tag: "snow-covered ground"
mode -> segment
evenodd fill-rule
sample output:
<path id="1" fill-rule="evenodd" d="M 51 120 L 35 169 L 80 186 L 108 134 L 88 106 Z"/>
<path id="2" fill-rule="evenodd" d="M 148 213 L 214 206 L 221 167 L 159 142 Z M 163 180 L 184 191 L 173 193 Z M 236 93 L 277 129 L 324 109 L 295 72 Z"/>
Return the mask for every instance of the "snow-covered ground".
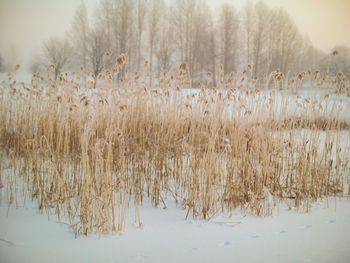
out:
<path id="1" fill-rule="evenodd" d="M 3 202 L 0 207 L 0 262 L 5 263 L 40 262 L 105 263 L 113 262 L 117 263 L 134 262 L 221 262 L 350 262 L 350 198 L 341 199 L 329 198 L 313 205 L 311 214 L 300 211 L 288 211 L 282 203 L 271 217 L 262 218 L 238 212 L 229 217 L 221 216 L 208 221 L 185 219 L 186 212 L 172 203 L 167 203 L 168 209 L 154 208 L 144 206 L 141 212 L 143 225 L 141 229 L 130 224 L 125 233 L 105 236 L 93 236 L 76 238 L 67 225 L 57 222 L 57 218 L 53 215 L 49 221 L 46 215 L 39 214 L 35 203 L 27 200 L 24 206 L 10 207 Z"/>

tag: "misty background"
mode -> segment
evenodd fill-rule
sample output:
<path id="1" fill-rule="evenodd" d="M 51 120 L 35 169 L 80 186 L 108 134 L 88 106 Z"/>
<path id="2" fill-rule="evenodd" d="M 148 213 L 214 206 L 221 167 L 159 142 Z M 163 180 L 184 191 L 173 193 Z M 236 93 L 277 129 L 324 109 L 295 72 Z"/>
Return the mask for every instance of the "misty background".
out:
<path id="1" fill-rule="evenodd" d="M 193 82 L 210 76 L 214 84 L 217 80 L 218 72 L 222 70 L 227 74 L 241 70 L 251 64 L 253 77 L 262 77 L 277 69 L 283 72 L 297 72 L 305 70 L 340 71 L 350 78 L 350 36 L 349 32 L 350 18 L 350 0 L 296 0 L 292 1 L 282 0 L 249 1 L 243 0 L 232 1 L 196 0 L 60 0 L 0 0 L 0 59 L 2 71 L 11 71 L 17 63 L 21 63 L 23 69 L 33 72 L 45 69 L 48 65 L 53 64 L 57 67 L 57 74 L 64 70 L 79 70 L 82 66 L 96 76 L 104 70 L 111 68 L 119 54 L 124 53 L 127 59 L 127 70 L 131 72 L 144 70 L 144 65 L 158 77 L 165 71 L 171 72 L 177 70 L 180 64 L 185 63 Z"/>

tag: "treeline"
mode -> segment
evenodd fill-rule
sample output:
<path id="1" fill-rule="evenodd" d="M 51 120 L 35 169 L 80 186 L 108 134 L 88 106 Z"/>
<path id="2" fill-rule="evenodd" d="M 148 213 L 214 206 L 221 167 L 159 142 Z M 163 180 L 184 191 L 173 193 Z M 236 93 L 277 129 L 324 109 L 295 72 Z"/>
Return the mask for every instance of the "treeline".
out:
<path id="1" fill-rule="evenodd" d="M 150 81 L 156 80 L 165 72 L 177 72 L 180 64 L 186 64 L 187 74 L 194 83 L 205 79 L 211 81 L 215 86 L 220 77 L 239 73 L 248 68 L 251 78 L 263 78 L 276 69 L 288 75 L 305 70 L 334 72 L 341 71 L 350 78 L 350 52 L 348 47 L 338 47 L 328 55 L 316 49 L 307 38 L 300 33 L 293 21 L 285 10 L 272 8 L 261 2 L 253 3 L 249 1 L 243 9 L 237 11 L 232 4 L 224 4 L 217 10 L 211 10 L 204 0 L 178 0 L 174 1 L 154 0 L 101 0 L 91 17 L 83 3 L 77 8 L 69 33 L 65 39 L 52 38 L 44 44 L 42 65 L 55 64 L 57 75 L 65 68 L 86 70 L 96 77 L 102 72 L 113 68 L 117 57 L 123 53 L 127 57 L 125 72 L 145 72 L 151 76 Z M 41 64 L 35 63 L 31 69 L 36 70 Z"/>

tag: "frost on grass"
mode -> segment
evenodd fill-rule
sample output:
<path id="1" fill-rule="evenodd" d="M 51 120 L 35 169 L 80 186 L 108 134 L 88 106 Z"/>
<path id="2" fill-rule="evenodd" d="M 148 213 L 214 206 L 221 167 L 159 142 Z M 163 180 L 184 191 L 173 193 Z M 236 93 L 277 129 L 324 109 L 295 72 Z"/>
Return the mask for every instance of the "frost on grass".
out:
<path id="1" fill-rule="evenodd" d="M 262 216 L 271 215 L 274 206 L 282 201 L 291 209 L 298 208 L 309 210 L 311 202 L 325 196 L 348 194 L 349 154 L 349 90 L 342 86 L 326 90 L 323 96 L 308 94 L 287 94 L 280 89 L 280 73 L 274 73 L 268 81 L 273 89 L 262 89 L 254 84 L 246 88 L 237 88 L 232 82 L 224 83 L 216 89 L 202 88 L 198 90 L 181 88 L 187 85 L 186 66 L 181 65 L 178 76 L 166 79 L 158 88 L 149 89 L 136 79 L 128 78 L 118 79 L 118 75 L 111 75 L 106 72 L 99 74 L 99 88 L 82 86 L 75 76 L 63 75 L 55 81 L 49 68 L 47 80 L 39 74 L 34 75 L 30 85 L 17 85 L 10 76 L 1 86 L 0 122 L 1 167 L 10 167 L 9 172 L 1 176 L 1 182 L 5 180 L 10 198 L 15 199 L 19 177 L 23 182 L 22 189 L 38 202 L 40 210 L 65 218 L 76 234 L 121 232 L 125 229 L 128 211 L 134 211 L 136 225 L 142 226 L 140 207 L 147 202 L 156 207 L 167 208 L 167 200 L 171 199 L 186 210 L 186 217 L 210 219 L 224 212 L 230 212 L 237 208 Z M 125 62 L 122 55 L 114 70 L 121 71 Z M 304 73 L 303 78 L 309 76 L 313 78 L 313 73 Z"/>

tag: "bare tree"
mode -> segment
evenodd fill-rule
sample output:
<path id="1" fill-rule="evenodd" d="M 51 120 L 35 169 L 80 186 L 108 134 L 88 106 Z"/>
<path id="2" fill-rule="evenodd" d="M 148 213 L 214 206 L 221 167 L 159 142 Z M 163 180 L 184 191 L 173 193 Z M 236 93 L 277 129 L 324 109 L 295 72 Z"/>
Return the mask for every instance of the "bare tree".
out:
<path id="1" fill-rule="evenodd" d="M 262 65 L 265 61 L 266 64 L 266 59 L 263 57 L 265 52 L 267 29 L 268 31 L 268 24 L 269 12 L 267 7 L 263 2 L 258 2 L 255 6 L 255 26 L 253 34 L 253 48 L 252 52 L 253 60 L 253 77 L 257 78 L 263 75 Z"/>
<path id="2" fill-rule="evenodd" d="M 211 70 L 211 62 L 213 55 L 210 49 L 210 43 L 215 44 L 211 40 L 212 34 L 211 30 L 212 26 L 212 18 L 210 10 L 204 1 L 197 5 L 196 11 L 193 15 L 193 20 L 192 29 L 190 33 L 191 37 L 191 40 L 189 48 L 189 66 L 191 74 L 192 86 L 194 81 L 200 81 L 204 79 L 208 71 Z"/>
<path id="3" fill-rule="evenodd" d="M 204 1 L 179 0 L 173 7 L 173 21 L 176 44 L 180 62 L 187 65 L 188 72 L 190 75 L 192 83 L 196 80 L 200 80 L 206 76 L 208 70 L 211 70 L 211 60 L 213 52 L 208 52 L 208 48 L 210 44 L 216 44 L 212 40 L 212 18 L 210 10 Z"/>
<path id="4" fill-rule="evenodd" d="M 213 21 L 211 21 L 210 32 L 209 53 L 210 51 L 209 60 L 210 58 L 211 69 L 212 79 L 211 79 L 213 87 L 216 87 L 217 83 L 216 78 L 216 62 L 217 58 L 216 49 L 217 45 L 216 42 L 215 29 Z M 210 78 L 210 74 L 206 77 Z M 209 74 L 208 72 L 207 74 Z"/>
<path id="5" fill-rule="evenodd" d="M 196 0 L 190 1 L 192 0 L 179 0 L 175 2 L 173 8 L 172 6 L 173 12 L 172 21 L 174 24 L 175 36 L 177 47 L 180 57 L 180 62 L 188 65 L 192 64 L 190 60 L 191 54 L 192 37 L 193 27 L 193 19 L 195 12 L 197 4 Z"/>
<path id="6" fill-rule="evenodd" d="M 114 6 L 114 0 L 100 0 L 99 4 L 97 8 L 95 16 L 96 16 L 96 23 L 100 28 L 104 28 L 108 42 L 111 43 L 113 42 L 113 21 L 115 13 Z"/>
<path id="7" fill-rule="evenodd" d="M 136 8 L 137 28 L 137 52 L 136 56 L 137 60 L 137 70 L 139 73 L 140 69 L 142 54 L 142 37 L 145 27 L 145 20 L 147 12 L 146 3 L 144 0 L 138 0 Z"/>
<path id="8" fill-rule="evenodd" d="M 133 1 L 127 0 L 115 0 L 114 10 L 114 21 L 113 25 L 114 29 L 114 33 L 116 40 L 117 47 L 120 53 L 127 53 L 129 50 L 128 45 L 131 39 L 131 31 L 133 23 Z"/>
<path id="9" fill-rule="evenodd" d="M 152 72 L 156 69 L 159 77 L 162 70 L 170 71 L 173 65 L 186 64 L 186 71 L 193 82 L 208 79 L 209 71 L 212 75 L 212 82 L 215 86 L 217 69 L 221 63 L 226 74 L 236 71 L 241 67 L 251 65 L 252 70 L 248 74 L 259 79 L 274 70 L 279 69 L 284 72 L 299 70 L 309 66 L 316 67 L 317 63 L 324 65 L 324 54 L 315 49 L 312 44 L 302 37 L 291 19 L 285 11 L 278 9 L 272 9 L 260 2 L 253 5 L 251 0 L 247 1 L 244 9 L 238 13 L 230 3 L 222 5 L 218 16 L 214 16 L 204 0 L 178 0 L 174 1 L 162 0 L 100 0 L 94 18 L 89 19 L 86 8 L 83 3 L 79 6 L 76 12 L 69 37 L 77 62 L 94 72 L 95 78 L 104 69 L 109 69 L 117 56 L 122 52 L 126 55 L 127 63 L 120 73 L 121 77 L 128 71 L 135 70 L 140 71 L 142 58 L 145 54 Z M 110 55 L 103 58 L 105 52 Z"/>
<path id="10" fill-rule="evenodd" d="M 150 3 L 150 9 L 148 18 L 149 34 L 149 66 L 151 71 L 153 71 L 153 60 L 155 44 L 156 38 L 158 37 L 159 29 L 159 24 L 161 16 L 162 7 L 164 4 L 162 0 L 151 0 Z M 152 85 L 152 74 L 150 80 L 150 85 Z"/>
<path id="11" fill-rule="evenodd" d="M 59 75 L 63 69 L 67 65 L 70 60 L 71 52 L 71 48 L 67 41 L 56 37 L 52 37 L 48 41 L 44 43 L 43 48 L 43 62 L 45 66 L 53 65 L 54 67 L 54 80 L 56 81 Z"/>
<path id="12" fill-rule="evenodd" d="M 113 47 L 117 55 L 122 53 L 126 55 L 128 68 L 129 67 L 133 66 L 135 58 L 134 54 L 135 46 L 136 47 L 134 38 L 135 24 L 134 14 L 135 0 L 115 0 L 111 2 L 111 7 L 112 13 L 111 22 L 114 41 L 113 42 Z M 120 74 L 124 76 L 126 68 L 124 66 Z"/>
<path id="13" fill-rule="evenodd" d="M 246 38 L 246 47 L 247 51 L 246 56 L 246 63 L 249 64 L 251 63 L 251 37 L 252 33 L 253 13 L 253 8 L 252 4 L 250 0 L 248 0 L 245 7 L 244 12 L 244 16 L 243 14 L 244 20 L 244 26 Z"/>
<path id="14" fill-rule="evenodd" d="M 92 28 L 89 33 L 89 39 L 87 49 L 88 67 L 90 67 L 93 74 L 94 82 L 94 87 L 96 87 L 97 81 L 99 75 L 104 69 L 106 65 L 105 61 L 104 61 L 106 53 L 108 52 L 108 43 L 106 35 L 104 30 L 100 27 L 95 27 L 97 28 Z"/>
<path id="15" fill-rule="evenodd" d="M 220 64 L 222 64 L 226 73 L 230 73 L 235 70 L 236 60 L 236 52 L 238 49 L 238 28 L 239 24 L 237 16 L 235 9 L 232 5 L 228 4 L 224 4 L 221 8 L 220 17 L 219 27 L 220 35 Z"/>
<path id="16" fill-rule="evenodd" d="M 279 67 L 282 72 L 287 72 L 287 70 L 293 69 L 292 66 L 296 55 L 299 50 L 300 46 L 300 36 L 296 27 L 294 23 L 289 16 L 287 12 L 283 10 L 280 13 L 280 35 L 281 43 L 279 51 L 280 56 Z"/>
<path id="17" fill-rule="evenodd" d="M 267 36 L 268 40 L 268 72 L 278 69 L 285 73 L 289 70 L 294 70 L 293 63 L 296 62 L 298 56 L 300 52 L 302 45 L 302 38 L 299 33 L 294 23 L 289 16 L 286 11 L 280 9 L 270 11 L 270 16 L 271 18 L 268 24 L 268 32 Z"/>
<path id="18" fill-rule="evenodd" d="M 174 54 L 174 37 L 173 26 L 170 19 L 167 18 L 170 16 L 171 10 L 165 6 L 164 5 L 163 14 L 161 18 L 161 22 L 162 26 L 160 27 L 159 34 L 159 39 L 156 51 L 156 55 L 158 63 L 158 70 L 159 72 L 163 70 L 163 71 L 167 72 L 171 70 L 172 59 Z"/>
<path id="19" fill-rule="evenodd" d="M 89 30 L 90 32 L 87 9 L 83 1 L 77 9 L 74 16 L 72 25 L 71 30 L 69 33 L 70 41 L 71 39 L 71 44 L 74 49 L 74 55 L 79 66 L 87 67 L 87 47 L 89 39 Z"/>

